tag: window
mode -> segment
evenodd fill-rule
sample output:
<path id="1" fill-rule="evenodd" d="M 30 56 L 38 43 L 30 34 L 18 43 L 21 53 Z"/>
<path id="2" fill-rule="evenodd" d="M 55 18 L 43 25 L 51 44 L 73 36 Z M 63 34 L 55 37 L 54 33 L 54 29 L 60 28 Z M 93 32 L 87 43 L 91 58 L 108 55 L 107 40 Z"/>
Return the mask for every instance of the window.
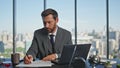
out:
<path id="1" fill-rule="evenodd" d="M 100 57 L 104 57 L 105 59 L 107 51 L 106 50 L 106 45 L 107 47 L 106 42 L 107 42 L 106 39 L 106 1 L 102 0 L 98 0 L 100 1 L 96 0 L 93 1 L 87 0 L 88 1 L 84 0 L 86 1 L 82 0 L 78 0 L 78 16 L 77 14 L 78 19 L 77 30 L 78 44 L 81 43 L 90 43 L 92 44 L 91 49 L 91 50 L 90 54 L 94 55 L 98 54 Z"/>
<path id="2" fill-rule="evenodd" d="M 106 28 L 106 19 L 106 1 L 104 0 L 92 0 L 94 1 L 86 0 L 77 0 L 77 42 L 78 44 L 85 43 L 92 43 L 91 54 L 97 54 L 101 57 L 106 58 L 107 53 Z M 45 9 L 43 8 L 44 2 L 44 0 L 16 0 L 16 43 L 16 52 L 19 52 L 22 59 L 31 44 L 33 36 L 33 32 L 38 29 L 43 27 L 43 25 L 41 17 L 41 12 Z M 10 58 L 12 52 L 13 46 L 13 33 L 12 35 L 13 29 L 12 30 L 13 26 L 12 20 L 13 14 L 12 15 L 13 9 L 13 1 L 11 0 L 0 0 L 0 11 L 1 9 L 0 16 L 0 22 L 1 20 L 0 27 L 0 57 L 6 58 Z M 59 18 L 59 22 L 58 25 L 70 31 L 72 34 L 73 44 L 75 40 L 75 24 L 74 4 L 74 0 L 50 0 L 46 0 L 46 8 L 52 8 L 58 11 Z M 109 3 L 109 24 L 110 22 L 109 29 L 109 55 L 110 59 L 118 57 L 119 59 L 120 51 L 120 34 L 119 27 L 120 27 L 119 20 L 120 16 L 119 12 L 120 12 L 118 5 L 119 7 L 119 0 L 114 1 L 110 0 Z"/>
<path id="3" fill-rule="evenodd" d="M 17 29 L 16 32 L 17 30 L 16 41 L 16 52 L 20 53 L 20 56 L 21 58 L 24 57 L 24 56 L 31 44 L 34 32 L 36 30 L 40 28 L 42 28 L 43 22 L 42 24 L 41 13 L 43 10 L 43 0 L 34 0 L 36 1 L 32 0 L 17 0 L 16 3 L 16 22 L 17 26 L 16 24 Z"/>
<path id="4" fill-rule="evenodd" d="M 70 31 L 71 32 L 73 37 L 75 36 L 73 36 L 74 32 L 74 0 L 58 0 L 50 1 L 52 0 L 47 0 L 47 3 L 46 8 L 51 8 L 55 9 L 58 13 L 59 19 L 58 26 L 59 26 Z M 74 42 L 74 37 L 73 39 L 73 44 Z"/>
<path id="5" fill-rule="evenodd" d="M 0 0 L 0 58 L 9 58 L 10 57 L 12 52 L 13 44 L 12 37 L 13 39 L 12 34 L 12 24 L 13 26 L 12 21 L 12 14 L 13 16 L 12 11 L 13 13 L 12 8 L 13 8 L 12 5 L 12 0 Z"/>
<path id="6" fill-rule="evenodd" d="M 109 54 L 111 58 L 119 58 L 120 60 L 120 22 L 119 24 L 120 20 L 120 16 L 119 11 L 120 13 L 119 7 L 120 9 L 119 4 L 120 1 L 118 0 L 114 1 L 110 0 L 109 3 L 109 21 L 110 19 L 109 26 Z"/>

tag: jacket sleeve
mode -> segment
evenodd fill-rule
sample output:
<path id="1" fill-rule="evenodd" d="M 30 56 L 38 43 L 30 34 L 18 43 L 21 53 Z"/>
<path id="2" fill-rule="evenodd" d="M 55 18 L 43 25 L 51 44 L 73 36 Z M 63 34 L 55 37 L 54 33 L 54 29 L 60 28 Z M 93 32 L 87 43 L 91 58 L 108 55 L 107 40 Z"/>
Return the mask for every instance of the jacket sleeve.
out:
<path id="1" fill-rule="evenodd" d="M 38 45 L 36 37 L 36 33 L 34 33 L 34 37 L 33 38 L 32 43 L 26 54 L 27 55 L 32 55 L 34 60 L 35 58 L 36 60 L 36 56 L 38 52 Z"/>

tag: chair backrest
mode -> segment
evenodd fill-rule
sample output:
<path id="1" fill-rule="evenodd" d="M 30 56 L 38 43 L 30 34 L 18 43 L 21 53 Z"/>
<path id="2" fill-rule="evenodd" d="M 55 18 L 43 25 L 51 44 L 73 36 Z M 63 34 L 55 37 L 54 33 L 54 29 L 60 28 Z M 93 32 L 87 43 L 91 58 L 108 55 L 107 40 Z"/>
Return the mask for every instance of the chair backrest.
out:
<path id="1" fill-rule="evenodd" d="M 88 53 L 90 49 L 91 44 L 76 44 L 78 45 L 72 44 L 68 44 L 70 45 L 65 45 L 62 52 L 60 60 L 61 63 L 71 64 L 74 59 L 82 57 L 82 58 L 86 60 L 86 59 L 88 55 Z"/>

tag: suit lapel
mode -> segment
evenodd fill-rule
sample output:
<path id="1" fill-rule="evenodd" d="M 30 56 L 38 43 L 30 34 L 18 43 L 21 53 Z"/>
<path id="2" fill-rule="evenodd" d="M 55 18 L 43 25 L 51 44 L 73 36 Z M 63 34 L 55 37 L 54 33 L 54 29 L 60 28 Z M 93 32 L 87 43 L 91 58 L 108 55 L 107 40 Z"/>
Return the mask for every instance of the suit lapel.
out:
<path id="1" fill-rule="evenodd" d="M 51 52 L 52 54 L 52 46 L 48 37 L 48 35 L 47 34 L 44 38 L 43 36 L 43 43 L 46 55 L 50 54 Z"/>
<path id="2" fill-rule="evenodd" d="M 61 41 L 61 39 L 62 37 L 60 28 L 58 27 L 57 33 L 55 39 L 55 49 L 59 50 L 57 49 L 60 48 L 61 44 L 62 39 Z"/>

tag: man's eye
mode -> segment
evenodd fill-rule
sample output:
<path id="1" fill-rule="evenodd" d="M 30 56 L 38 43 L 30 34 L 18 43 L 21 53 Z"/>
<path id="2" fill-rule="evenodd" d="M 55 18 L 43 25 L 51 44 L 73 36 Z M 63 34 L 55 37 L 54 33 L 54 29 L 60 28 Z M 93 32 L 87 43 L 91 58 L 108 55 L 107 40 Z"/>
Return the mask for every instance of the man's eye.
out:
<path id="1" fill-rule="evenodd" d="M 48 22 L 49 25 L 51 22 Z"/>

